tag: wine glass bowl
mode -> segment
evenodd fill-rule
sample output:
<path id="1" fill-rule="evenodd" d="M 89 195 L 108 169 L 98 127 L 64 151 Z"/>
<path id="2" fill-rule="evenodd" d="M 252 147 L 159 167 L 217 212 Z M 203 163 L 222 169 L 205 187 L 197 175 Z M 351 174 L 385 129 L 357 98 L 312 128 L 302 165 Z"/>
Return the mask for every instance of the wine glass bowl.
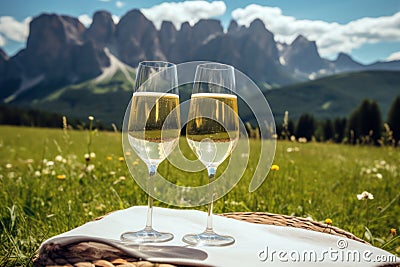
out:
<path id="1" fill-rule="evenodd" d="M 153 176 L 156 174 L 158 165 L 171 153 L 179 140 L 180 130 L 179 96 L 177 87 L 177 73 L 176 66 L 170 62 L 152 61 L 144 61 L 139 64 L 136 77 L 129 116 L 127 133 L 129 144 L 136 153 L 146 164 L 148 168 L 149 176 L 147 187 L 148 191 L 148 205 L 147 220 L 145 228 L 139 231 L 122 233 L 120 237 L 122 241 L 137 243 L 158 242 L 165 242 L 173 239 L 173 234 L 169 233 L 158 232 L 152 228 L 153 199 L 151 195 L 153 191 Z"/>
<path id="2" fill-rule="evenodd" d="M 210 182 L 214 178 L 218 166 L 231 154 L 237 143 L 239 138 L 239 124 L 237 98 L 235 94 L 235 83 L 234 68 L 228 65 L 217 63 L 205 63 L 197 66 L 191 99 L 186 130 L 186 138 L 189 145 L 198 158 L 207 169 Z M 212 225 L 212 211 L 214 199 L 213 187 L 209 183 L 210 201 L 208 212 L 206 231 L 199 234 L 188 234 L 183 237 L 184 242 L 194 245 L 217 246 L 223 246 L 233 244 L 235 240 L 230 236 L 220 235 L 214 232 Z"/>

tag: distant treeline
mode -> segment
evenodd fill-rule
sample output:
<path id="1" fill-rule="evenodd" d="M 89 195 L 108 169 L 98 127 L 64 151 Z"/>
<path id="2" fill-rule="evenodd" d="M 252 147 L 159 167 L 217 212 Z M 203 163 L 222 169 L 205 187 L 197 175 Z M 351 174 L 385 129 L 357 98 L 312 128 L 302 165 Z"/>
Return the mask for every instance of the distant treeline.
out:
<path id="1" fill-rule="evenodd" d="M 359 106 L 352 112 L 348 118 L 337 118 L 333 120 L 329 119 L 325 120 L 316 120 L 312 114 L 304 114 L 300 116 L 296 123 L 289 118 L 289 113 L 286 111 L 283 123 L 277 126 L 278 139 L 294 139 L 304 141 L 308 141 L 312 140 L 319 141 L 329 141 L 338 143 L 359 144 L 388 145 L 400 146 L 400 95 L 393 102 L 389 110 L 387 122 L 383 122 L 380 110 L 378 104 L 374 101 L 367 99 L 363 100 Z"/>
<path id="2" fill-rule="evenodd" d="M 32 109 L 27 109 L 6 105 L 0 105 L 0 125 L 9 125 L 24 126 L 39 127 L 58 128 L 62 128 L 66 126 L 63 123 L 65 123 L 67 118 L 63 119 L 63 114 L 54 113 Z M 84 129 L 88 128 L 89 122 L 81 119 L 73 118 L 68 117 L 67 126 L 76 129 Z M 98 121 L 95 121 L 93 126 L 97 129 L 102 130 L 110 130 L 113 128 L 110 126 L 106 127 L 104 124 Z"/>
<path id="3" fill-rule="evenodd" d="M 338 118 L 334 119 L 318 120 L 311 114 L 302 114 L 296 122 L 290 118 L 289 112 L 285 112 L 284 122 L 276 125 L 276 131 L 278 139 L 294 140 L 307 142 L 308 141 L 330 142 L 354 144 L 392 145 L 396 146 L 400 145 L 400 95 L 393 102 L 389 110 L 387 122 L 383 122 L 380 110 L 378 104 L 374 101 L 367 99 L 363 100 L 359 106 L 352 112 L 348 118 Z M 0 124 L 9 125 L 40 127 L 65 128 L 66 127 L 77 129 L 87 129 L 90 121 L 68 117 L 68 123 L 64 116 L 60 114 L 41 111 L 33 109 L 26 109 L 5 105 L 0 105 Z M 93 127 L 99 130 L 117 130 L 115 125 L 106 126 L 99 121 L 94 121 Z M 255 137 L 259 136 L 258 130 L 253 128 L 248 124 L 248 130 L 251 137 Z M 181 133 L 184 134 L 184 128 Z"/>

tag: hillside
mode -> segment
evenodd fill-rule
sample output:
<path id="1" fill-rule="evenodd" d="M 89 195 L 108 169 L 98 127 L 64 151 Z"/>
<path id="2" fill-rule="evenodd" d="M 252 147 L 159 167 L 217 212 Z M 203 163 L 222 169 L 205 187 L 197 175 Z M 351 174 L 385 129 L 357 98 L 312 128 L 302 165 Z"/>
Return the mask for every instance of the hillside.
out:
<path id="1" fill-rule="evenodd" d="M 85 119 L 90 115 L 95 116 L 97 120 L 106 124 L 114 123 L 117 125 L 121 125 L 126 106 L 128 105 L 133 88 L 132 81 L 128 81 L 125 75 L 122 71 L 118 70 L 112 77 L 106 77 L 102 80 L 96 79 L 91 80 L 75 85 L 70 85 L 49 93 L 43 96 L 31 95 L 31 91 L 26 92 L 26 95 L 21 95 L 14 104 L 18 106 L 28 106 L 32 108 L 59 113 L 71 117 Z M 131 77 L 134 78 L 133 70 L 129 70 Z"/>
<path id="2" fill-rule="evenodd" d="M 277 121 L 282 121 L 283 115 L 286 110 L 289 111 L 289 116 L 294 120 L 304 113 L 309 113 L 318 118 L 326 118 L 347 117 L 363 99 L 368 98 L 377 101 L 381 110 L 382 118 L 385 119 L 389 108 L 394 98 L 400 94 L 400 72 L 392 71 L 367 71 L 360 72 L 340 74 L 312 81 L 265 91 L 265 95 L 269 103 Z"/>
<path id="3" fill-rule="evenodd" d="M 377 101 L 381 109 L 382 117 L 386 118 L 388 110 L 394 98 L 400 94 L 400 72 L 384 71 L 368 71 L 352 73 L 341 74 L 295 85 L 268 90 L 264 88 L 264 93 L 278 122 L 281 123 L 285 110 L 289 111 L 290 118 L 297 119 L 302 113 L 310 113 L 319 118 L 326 118 L 347 117 L 363 99 L 369 98 Z M 68 86 L 42 96 L 21 95 L 14 104 L 58 113 L 73 117 L 84 119 L 93 114 L 99 120 L 107 124 L 112 123 L 121 125 L 125 110 L 133 90 L 132 81 L 128 81 L 124 73 L 118 69 L 113 77 L 107 77 L 100 81 L 95 79 L 76 85 Z M 189 99 L 191 91 L 190 85 L 180 89 L 181 101 Z M 240 116 L 245 120 L 252 120 L 243 105 L 239 107 Z M 134 78 L 134 71 L 129 69 L 130 77 Z"/>

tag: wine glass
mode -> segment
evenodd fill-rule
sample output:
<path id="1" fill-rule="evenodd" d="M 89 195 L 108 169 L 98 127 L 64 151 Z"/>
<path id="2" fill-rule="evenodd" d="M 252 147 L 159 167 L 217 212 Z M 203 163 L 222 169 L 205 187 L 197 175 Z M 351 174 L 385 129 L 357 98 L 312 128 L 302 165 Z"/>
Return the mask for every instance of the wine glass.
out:
<path id="1" fill-rule="evenodd" d="M 157 242 L 165 242 L 173 239 L 173 234 L 169 233 L 158 232 L 152 228 L 153 199 L 151 195 L 153 189 L 153 176 L 156 174 L 158 165 L 169 155 L 177 144 L 180 134 L 180 127 L 179 100 L 177 74 L 176 65 L 168 62 L 152 61 L 139 62 L 131 105 L 128 126 L 128 136 L 129 144 L 141 159 L 146 163 L 149 172 L 148 187 L 148 202 L 147 221 L 144 229 L 136 232 L 126 232 L 121 235 L 121 240 L 125 241 L 138 243 Z"/>
<path id="2" fill-rule="evenodd" d="M 237 97 L 234 93 L 235 87 L 234 67 L 228 65 L 217 63 L 205 63 L 197 66 L 191 99 L 186 130 L 186 137 L 189 145 L 198 158 L 207 169 L 208 173 L 209 182 L 214 178 L 217 168 L 231 153 L 238 141 L 239 137 L 239 126 Z M 211 183 L 209 183 L 210 200 L 208 209 L 207 226 L 204 232 L 199 234 L 188 234 L 183 237 L 184 242 L 195 245 L 216 246 L 226 246 L 234 243 L 234 237 L 221 235 L 214 232 L 212 224 L 212 213 L 214 198 L 213 188 Z"/>

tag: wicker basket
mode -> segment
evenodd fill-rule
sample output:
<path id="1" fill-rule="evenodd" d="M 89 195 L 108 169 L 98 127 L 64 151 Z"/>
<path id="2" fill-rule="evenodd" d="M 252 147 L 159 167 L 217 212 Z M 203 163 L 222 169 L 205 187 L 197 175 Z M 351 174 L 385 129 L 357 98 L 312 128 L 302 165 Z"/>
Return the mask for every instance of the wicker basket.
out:
<path id="1" fill-rule="evenodd" d="M 113 247 L 104 244 L 92 242 L 81 242 L 83 243 L 73 244 L 68 246 L 62 247 L 50 244 L 46 246 L 34 260 L 34 266 L 60 266 L 93 267 L 98 266 L 111 267 L 115 266 L 124 267 L 148 267 L 152 266 L 165 267 L 170 267 L 174 265 L 153 263 L 129 257 L 119 250 Z M 293 227 L 305 229 L 344 237 L 365 243 L 365 241 L 344 230 L 305 218 L 260 212 L 236 212 L 232 213 L 219 214 L 222 216 L 253 223 Z"/>

